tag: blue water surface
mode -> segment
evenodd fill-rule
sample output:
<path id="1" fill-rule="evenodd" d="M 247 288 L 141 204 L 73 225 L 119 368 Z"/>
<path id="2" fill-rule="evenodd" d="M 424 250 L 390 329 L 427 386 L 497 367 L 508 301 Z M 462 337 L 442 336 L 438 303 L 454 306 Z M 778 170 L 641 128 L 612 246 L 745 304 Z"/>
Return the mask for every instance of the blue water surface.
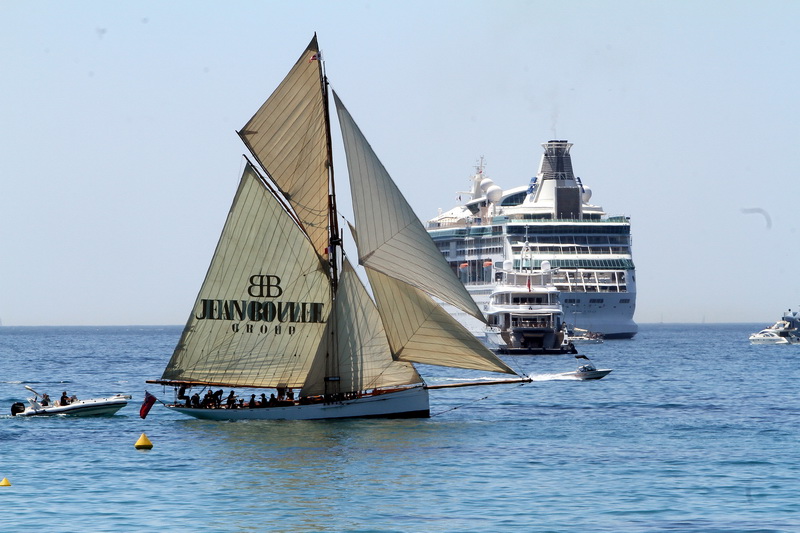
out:
<path id="1" fill-rule="evenodd" d="M 145 421 L 137 415 L 145 388 L 165 400 L 173 394 L 144 380 L 159 377 L 180 335 L 181 327 L 0 327 L 0 479 L 7 478 L 12 486 L 0 488 L 0 529 L 7 531 L 366 531 L 741 532 L 800 532 L 800 412 L 796 389 L 800 371 L 800 346 L 750 346 L 746 336 L 764 324 L 644 325 L 635 339 L 582 347 L 598 367 L 615 369 L 607 378 L 592 383 L 554 378 L 577 367 L 571 355 L 507 357 L 509 364 L 536 379 L 529 385 L 432 390 L 431 419 L 292 422 L 211 422 L 183 417 L 156 404 Z M 64 390 L 85 398 L 121 392 L 134 395 L 134 401 L 112 418 L 11 418 L 10 405 L 27 397 L 24 384 L 56 397 Z M 433 384 L 460 377 L 476 378 L 452 369 L 425 367 L 420 369 Z M 153 450 L 135 450 L 134 444 L 143 432 L 154 442 Z"/>

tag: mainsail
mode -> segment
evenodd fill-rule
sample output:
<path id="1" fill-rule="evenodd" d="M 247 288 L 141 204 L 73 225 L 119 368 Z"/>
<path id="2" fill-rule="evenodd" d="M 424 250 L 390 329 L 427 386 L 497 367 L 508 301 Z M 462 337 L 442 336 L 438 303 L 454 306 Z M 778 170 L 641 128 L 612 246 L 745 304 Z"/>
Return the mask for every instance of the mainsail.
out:
<path id="1" fill-rule="evenodd" d="M 215 253 L 190 317 L 162 379 L 256 387 L 301 386 L 305 382 L 313 357 L 322 341 L 331 305 L 330 282 L 324 265 L 308 238 L 249 164 L 244 172 Z"/>

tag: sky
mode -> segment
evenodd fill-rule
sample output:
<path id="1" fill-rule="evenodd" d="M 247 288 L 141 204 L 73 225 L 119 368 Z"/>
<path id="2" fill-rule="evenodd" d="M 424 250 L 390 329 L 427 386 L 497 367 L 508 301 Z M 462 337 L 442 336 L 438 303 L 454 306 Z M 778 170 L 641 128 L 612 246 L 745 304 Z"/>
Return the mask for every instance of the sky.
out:
<path id="1" fill-rule="evenodd" d="M 243 167 L 244 147 L 236 134 L 283 78 L 316 32 L 330 81 L 418 215 L 424 221 L 453 206 L 482 156 L 489 176 L 504 189 L 526 184 L 537 171 L 543 143 L 553 138 L 570 140 L 575 173 L 593 190 L 592 203 L 631 218 L 638 291 L 637 322 L 775 322 L 783 310 L 800 308 L 800 293 L 792 265 L 798 260 L 800 137 L 799 1 L 418 1 L 108 1 L 38 2 L 0 0 L 0 319 L 4 325 L 172 325 L 186 322 L 209 264 Z M 339 175 L 345 176 L 344 157 L 335 155 Z"/>

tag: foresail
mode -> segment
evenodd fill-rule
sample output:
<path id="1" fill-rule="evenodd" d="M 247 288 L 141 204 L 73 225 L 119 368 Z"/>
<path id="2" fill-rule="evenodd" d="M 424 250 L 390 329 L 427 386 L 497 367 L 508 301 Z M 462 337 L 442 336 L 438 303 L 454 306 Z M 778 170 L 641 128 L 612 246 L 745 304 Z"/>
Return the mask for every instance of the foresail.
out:
<path id="1" fill-rule="evenodd" d="M 274 387 L 281 385 L 299 388 L 305 381 L 314 357 L 323 338 L 331 302 L 329 276 L 309 239 L 260 179 L 249 164 L 245 170 L 204 282 L 181 338 L 163 375 L 162 380 L 192 381 L 233 386 Z"/>
<path id="2" fill-rule="evenodd" d="M 326 377 L 336 376 L 339 391 L 348 392 L 415 384 L 423 382 L 411 363 L 394 361 L 381 320 L 374 303 L 349 262 L 344 260 L 333 314 L 329 320 L 329 328 L 334 329 L 338 355 L 333 361 L 329 361 L 334 356 L 322 347 L 300 396 L 323 394 L 327 392 L 324 385 Z"/>
<path id="3" fill-rule="evenodd" d="M 397 360 L 444 366 L 517 374 L 509 367 L 424 292 L 401 281 L 392 278 L 367 267 L 367 273 L 390 344 Z M 359 229 L 358 239 L 362 233 Z"/>
<path id="4" fill-rule="evenodd" d="M 463 310 L 478 319 L 485 322 L 485 318 L 463 285 L 454 274 L 419 220 L 373 151 L 347 110 L 334 92 L 339 121 L 343 135 L 356 225 L 359 231 L 358 249 L 360 264 L 405 282 Z"/>
<path id="5" fill-rule="evenodd" d="M 294 209 L 319 254 L 323 254 L 328 244 L 328 128 L 326 123 L 325 96 L 322 83 L 320 54 L 315 36 L 297 62 L 279 86 L 241 130 L 239 135 Z"/>

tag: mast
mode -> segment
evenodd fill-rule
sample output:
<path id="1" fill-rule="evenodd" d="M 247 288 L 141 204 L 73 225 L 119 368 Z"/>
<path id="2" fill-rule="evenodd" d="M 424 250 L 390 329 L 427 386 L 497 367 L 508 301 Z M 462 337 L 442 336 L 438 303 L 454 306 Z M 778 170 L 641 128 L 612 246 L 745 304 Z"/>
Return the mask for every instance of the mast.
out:
<path id="1" fill-rule="evenodd" d="M 321 89 L 323 93 L 323 100 L 326 135 L 327 165 L 329 180 L 329 211 L 328 215 L 329 219 L 329 245 L 328 249 L 331 268 L 332 292 L 335 294 L 338 285 L 339 271 L 337 253 L 342 241 L 339 231 L 337 214 L 335 180 L 334 172 L 329 99 L 329 83 L 325 72 L 324 61 L 321 66 Z"/>
<path id="2" fill-rule="evenodd" d="M 329 84 L 325 70 L 324 61 L 318 49 L 317 56 L 320 66 L 320 80 L 323 102 L 326 137 L 326 149 L 327 153 L 326 164 L 328 175 L 328 258 L 330 267 L 331 291 L 331 300 L 333 308 L 330 317 L 331 326 L 328 337 L 328 347 L 325 380 L 325 394 L 335 394 L 340 392 L 340 387 L 338 343 L 336 336 L 338 315 L 335 311 L 339 279 L 339 269 L 338 256 L 342 242 L 338 224 L 332 142 L 329 97 Z"/>

